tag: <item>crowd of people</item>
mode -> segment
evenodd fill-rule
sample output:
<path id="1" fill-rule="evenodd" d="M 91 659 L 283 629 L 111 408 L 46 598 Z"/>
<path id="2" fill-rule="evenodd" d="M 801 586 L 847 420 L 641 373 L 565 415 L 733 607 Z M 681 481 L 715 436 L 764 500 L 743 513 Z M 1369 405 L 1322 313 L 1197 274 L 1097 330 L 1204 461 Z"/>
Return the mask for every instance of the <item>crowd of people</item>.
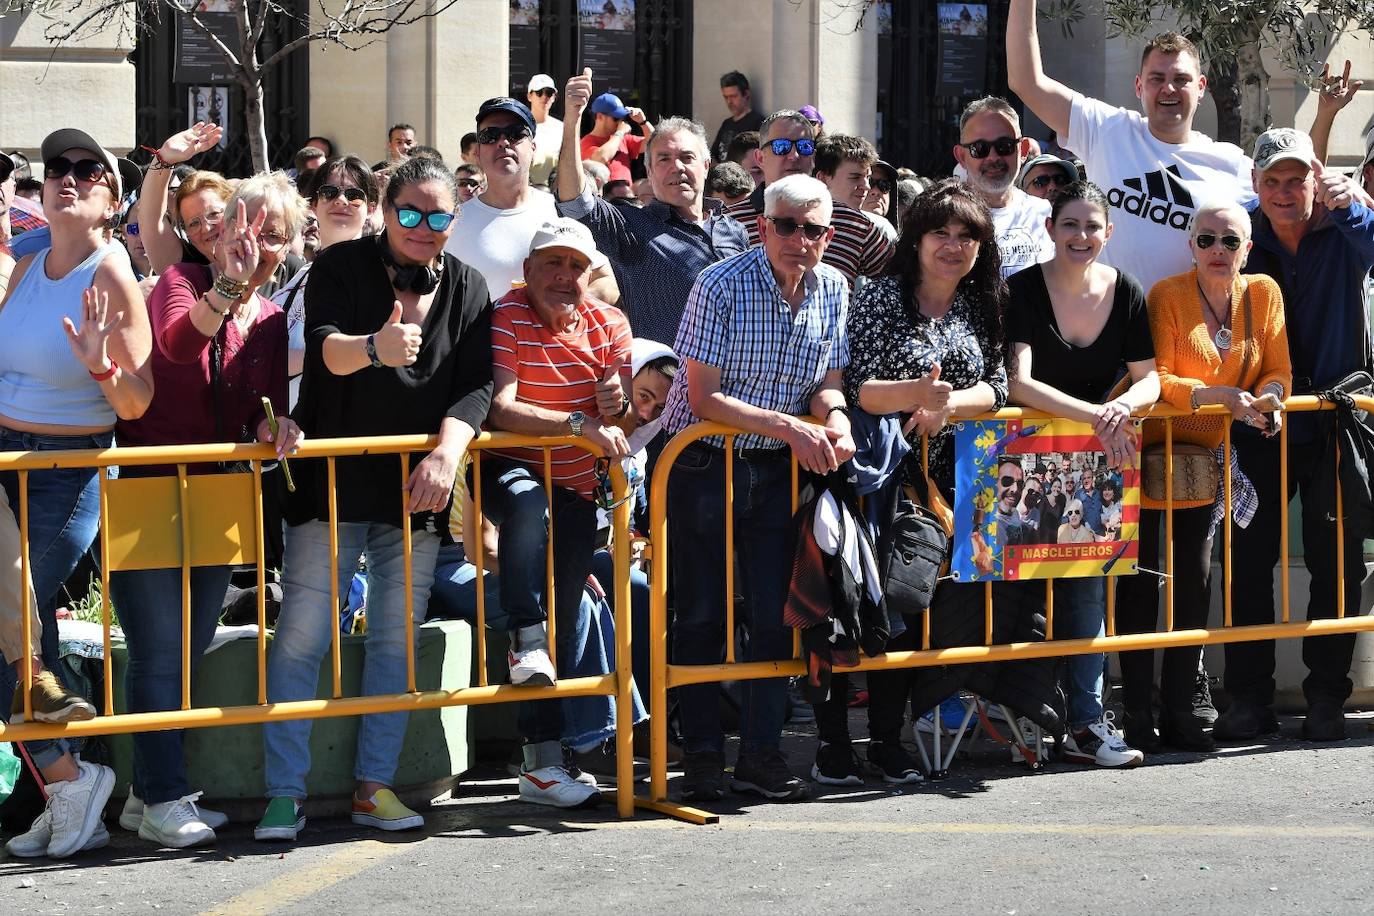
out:
<path id="1" fill-rule="evenodd" d="M 1301 492 L 1312 620 L 1359 604 L 1365 533 L 1346 520 L 1344 578 L 1338 578 L 1327 416 L 1288 420 L 1288 491 L 1279 492 L 1283 401 L 1371 368 L 1366 306 L 1374 257 L 1374 136 L 1355 177 L 1324 167 L 1324 143 L 1349 87 L 1332 76 L 1311 132 L 1274 126 L 1247 153 L 1193 129 L 1206 82 L 1197 48 L 1173 32 L 1148 43 L 1135 81 L 1142 111 L 1114 108 L 1048 78 L 1040 64 L 1034 0 L 1012 0 L 1006 37 L 1010 87 L 1055 134 L 1043 146 L 1023 134 L 1019 112 L 1001 97 L 973 100 L 960 117 L 955 177 L 918 176 L 882 161 L 870 140 L 841 132 L 812 106 L 759 113 L 743 73 L 719 81 L 730 115 L 713 139 L 689 117 L 649 118 L 579 73 L 562 84 L 563 120 L 549 114 L 561 88 L 548 74 L 531 78 L 527 98 L 483 102 L 454 169 L 407 124 L 394 125 L 376 165 L 311 136 L 290 169 L 234 180 L 190 165 L 222 132 L 203 122 L 164 140 L 143 170 L 77 129 L 58 129 L 42 143 L 41 206 L 16 206 L 25 161 L 0 156 L 0 444 L 7 451 L 258 441 L 286 459 L 305 438 L 428 434 L 439 444 L 414 460 L 402 493 L 397 454 L 294 461 L 295 490 L 268 494 L 284 596 L 267 662 L 268 701 L 311 700 L 338 615 L 330 600 L 364 560 L 369 584 L 363 694 L 406 690 L 406 616 L 475 620 L 480 588 L 488 627 L 509 632 L 509 683 L 534 686 L 612 670 L 614 621 L 606 598 L 612 537 L 610 462 L 623 462 L 643 512 L 643 482 L 665 440 L 702 420 L 739 428 L 728 465 L 722 436 L 706 436 L 681 452 L 668 483 L 674 664 L 714 664 L 724 659 L 726 566 L 738 559 L 742 659 L 789 659 L 794 639 L 782 616 L 793 568 L 792 459 L 817 478 L 836 472 L 867 445 L 857 416 L 896 417 L 913 450 L 893 472 L 906 482 L 929 475 L 928 501 L 953 502 L 953 422 L 1014 403 L 1091 424 L 1100 449 L 999 466 L 998 511 L 1010 543 L 1080 543 L 1121 536 L 1122 470 L 1164 442 L 1162 421 L 1132 422 L 1154 404 L 1228 411 L 1173 422 L 1174 457 L 1209 467 L 1216 491 L 1174 495 L 1174 628 L 1207 625 L 1214 538 L 1233 537 L 1235 624 L 1272 622 L 1281 502 Z M 1063 703 L 1041 690 L 1061 676 L 1052 660 L 869 673 L 867 755 L 851 741 L 844 676 L 815 705 L 819 738 L 811 780 L 830 785 L 919 782 L 924 770 L 902 743 L 902 728 L 961 686 L 995 697 L 1060 736 L 1069 761 L 1129 767 L 1165 746 L 1201 751 L 1275 732 L 1273 641 L 1226 644 L 1226 712 L 1199 701 L 1200 647 L 1166 649 L 1156 719 L 1152 652 L 1122 653 L 1124 732 L 1104 707 L 1105 656 L 1077 653 L 1062 663 Z M 28 581 L 21 575 L 17 474 L 0 474 L 0 650 L 8 677 L 34 675 L 15 692 L 14 715 L 61 723 L 94 718 L 95 707 L 56 676 L 55 595 L 99 533 L 99 482 L 94 468 L 28 474 Z M 785 801 L 810 793 L 779 748 L 790 701 L 786 680 L 740 683 L 737 758 L 728 769 L 718 685 L 676 690 L 682 798 L 702 803 L 733 790 Z M 566 809 L 597 803 L 597 779 L 614 773 L 614 733 L 661 714 L 634 695 L 634 722 L 618 722 L 609 696 L 518 703 L 520 798 Z M 128 647 L 127 712 L 177 709 L 182 681 L 181 570 L 115 571 L 110 594 Z M 160 847 L 208 844 L 227 818 L 199 804 L 175 729 L 134 735 L 134 779 L 118 823 Z M 115 775 L 55 740 L 25 745 L 44 782 L 48 805 L 9 854 L 63 858 L 109 842 L 102 816 Z M 1055 580 L 1054 639 L 1102 636 L 1107 588 L 1117 588 L 1117 632 L 1153 632 L 1159 624 L 1162 498 L 1142 488 L 1138 576 Z M 385 831 L 424 824 L 392 791 L 408 715 L 363 715 L 355 749 L 353 821 Z M 305 827 L 311 721 L 264 725 L 265 809 L 254 836 L 292 842 Z M 1343 738 L 1354 635 L 1306 638 L 1305 738 Z M 1044 638 L 1044 584 L 994 584 L 995 638 Z M 968 620 L 982 621 L 983 587 L 940 580 L 930 609 L 932 646 L 962 645 Z M 232 569 L 198 566 L 190 577 L 191 674 L 214 633 Z M 604 458 L 568 445 L 542 450 L 502 446 L 474 467 L 467 446 L 481 430 L 585 438 Z M 634 569 L 636 633 L 646 633 L 648 580 Z M 921 627 L 912 615 L 887 648 L 916 648 Z M 647 641 L 635 640 L 634 676 L 648 683 Z M 176 474 L 163 466 L 123 468 L 121 476 Z M 737 558 L 725 555 L 726 513 L 732 514 Z M 1225 525 L 1222 478 L 1238 496 Z"/>

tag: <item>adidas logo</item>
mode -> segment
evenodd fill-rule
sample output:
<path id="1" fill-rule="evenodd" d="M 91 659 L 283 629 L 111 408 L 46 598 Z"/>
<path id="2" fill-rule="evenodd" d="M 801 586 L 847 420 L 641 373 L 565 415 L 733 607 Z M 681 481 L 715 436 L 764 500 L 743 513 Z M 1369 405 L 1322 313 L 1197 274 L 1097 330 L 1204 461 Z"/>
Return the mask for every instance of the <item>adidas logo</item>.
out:
<path id="1" fill-rule="evenodd" d="M 1171 165 L 1167 169 L 1148 172 L 1143 177 L 1122 179 L 1123 187 L 1113 187 L 1108 192 L 1108 201 L 1114 208 L 1158 224 L 1186 231 L 1193 215 L 1194 199 L 1181 179 L 1176 165 Z"/>

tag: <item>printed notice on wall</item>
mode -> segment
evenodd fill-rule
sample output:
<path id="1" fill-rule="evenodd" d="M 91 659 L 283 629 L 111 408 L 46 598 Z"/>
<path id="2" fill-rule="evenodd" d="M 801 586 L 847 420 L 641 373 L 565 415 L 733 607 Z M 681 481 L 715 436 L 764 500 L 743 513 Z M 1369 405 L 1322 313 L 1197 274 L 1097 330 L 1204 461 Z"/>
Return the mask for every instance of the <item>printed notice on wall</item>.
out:
<path id="1" fill-rule="evenodd" d="M 984 90 L 988 24 L 987 19 L 987 6 L 982 4 L 940 3 L 938 7 L 938 26 L 939 44 L 937 92 L 942 95 L 960 96 L 982 94 Z"/>
<path id="2" fill-rule="evenodd" d="M 610 92 L 620 97 L 627 105 L 635 95 L 636 28 L 635 0 L 579 0 L 579 11 L 581 67 L 593 69 L 598 92 Z"/>

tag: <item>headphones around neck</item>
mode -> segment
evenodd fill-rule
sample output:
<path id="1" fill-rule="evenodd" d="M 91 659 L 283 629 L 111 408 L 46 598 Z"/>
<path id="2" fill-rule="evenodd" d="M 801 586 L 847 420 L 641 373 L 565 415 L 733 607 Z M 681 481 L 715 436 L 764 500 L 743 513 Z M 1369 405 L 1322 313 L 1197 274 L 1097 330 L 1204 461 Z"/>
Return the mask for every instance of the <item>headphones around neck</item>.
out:
<path id="1" fill-rule="evenodd" d="M 391 282 L 394 289 L 413 292 L 422 295 L 427 295 L 437 289 L 443 275 L 442 256 L 437 269 L 424 264 L 402 265 L 395 261 L 384 233 L 377 236 L 381 256 L 384 264 L 392 269 L 393 277 Z"/>

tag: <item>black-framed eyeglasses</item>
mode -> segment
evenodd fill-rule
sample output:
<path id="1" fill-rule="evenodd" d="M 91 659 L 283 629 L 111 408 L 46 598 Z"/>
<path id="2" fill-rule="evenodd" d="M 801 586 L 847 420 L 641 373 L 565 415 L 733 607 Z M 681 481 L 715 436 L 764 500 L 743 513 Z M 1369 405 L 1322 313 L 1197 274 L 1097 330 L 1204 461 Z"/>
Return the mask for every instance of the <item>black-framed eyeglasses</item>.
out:
<path id="1" fill-rule="evenodd" d="M 1212 233 L 1200 233 L 1195 238 L 1197 247 L 1204 250 L 1209 248 L 1219 240 L 1227 250 L 1234 252 L 1240 248 L 1244 240 L 1236 235 L 1224 235 L 1219 237 Z"/>
<path id="2" fill-rule="evenodd" d="M 481 129 L 476 134 L 477 142 L 482 145 L 494 145 L 504 137 L 512 146 L 533 135 L 524 124 L 516 123 L 503 126 L 493 126 Z"/>
<path id="3" fill-rule="evenodd" d="M 807 223 L 800 223 L 789 217 L 780 218 L 772 217 L 766 217 L 773 226 L 776 235 L 782 238 L 791 238 L 799 229 L 807 241 L 814 242 L 818 241 L 829 231 L 830 226 L 826 225 Z"/>
<path id="4" fill-rule="evenodd" d="M 98 160 L 89 158 L 73 161 L 64 157 L 59 156 L 45 161 L 44 166 L 45 179 L 60 179 L 71 173 L 77 180 L 89 183 L 98 183 L 108 172 L 108 167 Z"/>
<path id="5" fill-rule="evenodd" d="M 786 156 L 795 148 L 799 156 L 808 157 L 814 155 L 816 148 L 815 140 L 805 138 L 794 140 L 786 138 L 779 138 L 767 142 L 766 146 L 776 156 Z"/>
<path id="6" fill-rule="evenodd" d="M 424 221 L 429 229 L 435 232 L 441 232 L 446 231 L 456 217 L 454 213 L 447 211 L 434 211 L 424 212 L 408 207 L 399 207 L 396 212 L 398 221 L 403 228 L 410 229 L 414 228 Z"/>
<path id="7" fill-rule="evenodd" d="M 1000 486 L 1003 488 L 1019 487 L 1021 480 L 1009 475 L 1000 476 Z"/>
<path id="8" fill-rule="evenodd" d="M 319 187 L 316 197 L 328 201 L 332 201 L 342 195 L 348 203 L 358 203 L 367 201 L 367 194 L 362 188 L 352 187 L 342 188 L 332 184 L 326 184 Z"/>
<path id="9" fill-rule="evenodd" d="M 610 459 L 601 456 L 595 463 L 595 472 L 598 482 L 594 495 L 595 505 L 602 510 L 611 511 L 632 498 L 632 493 L 627 492 L 626 495 L 617 500 L 614 496 L 613 484 L 610 475 Z"/>
<path id="10" fill-rule="evenodd" d="M 1003 157 L 1008 157 L 1014 154 L 1019 146 L 1020 138 L 1003 136 L 993 140 L 980 139 L 958 145 L 966 149 L 974 159 L 984 159 L 992 152 Z"/>
<path id="11" fill-rule="evenodd" d="M 535 91 L 536 95 L 542 98 L 549 98 L 554 97 L 557 93 L 556 89 L 546 87 Z"/>
<path id="12" fill-rule="evenodd" d="M 1040 188 L 1044 188 L 1053 183 L 1057 187 L 1072 183 L 1066 175 L 1055 173 L 1039 175 L 1032 179 L 1030 183 L 1033 187 Z"/>
<path id="13" fill-rule="evenodd" d="M 871 178 L 870 183 L 871 187 L 884 194 L 890 193 L 893 186 L 892 180 L 885 178 Z"/>

